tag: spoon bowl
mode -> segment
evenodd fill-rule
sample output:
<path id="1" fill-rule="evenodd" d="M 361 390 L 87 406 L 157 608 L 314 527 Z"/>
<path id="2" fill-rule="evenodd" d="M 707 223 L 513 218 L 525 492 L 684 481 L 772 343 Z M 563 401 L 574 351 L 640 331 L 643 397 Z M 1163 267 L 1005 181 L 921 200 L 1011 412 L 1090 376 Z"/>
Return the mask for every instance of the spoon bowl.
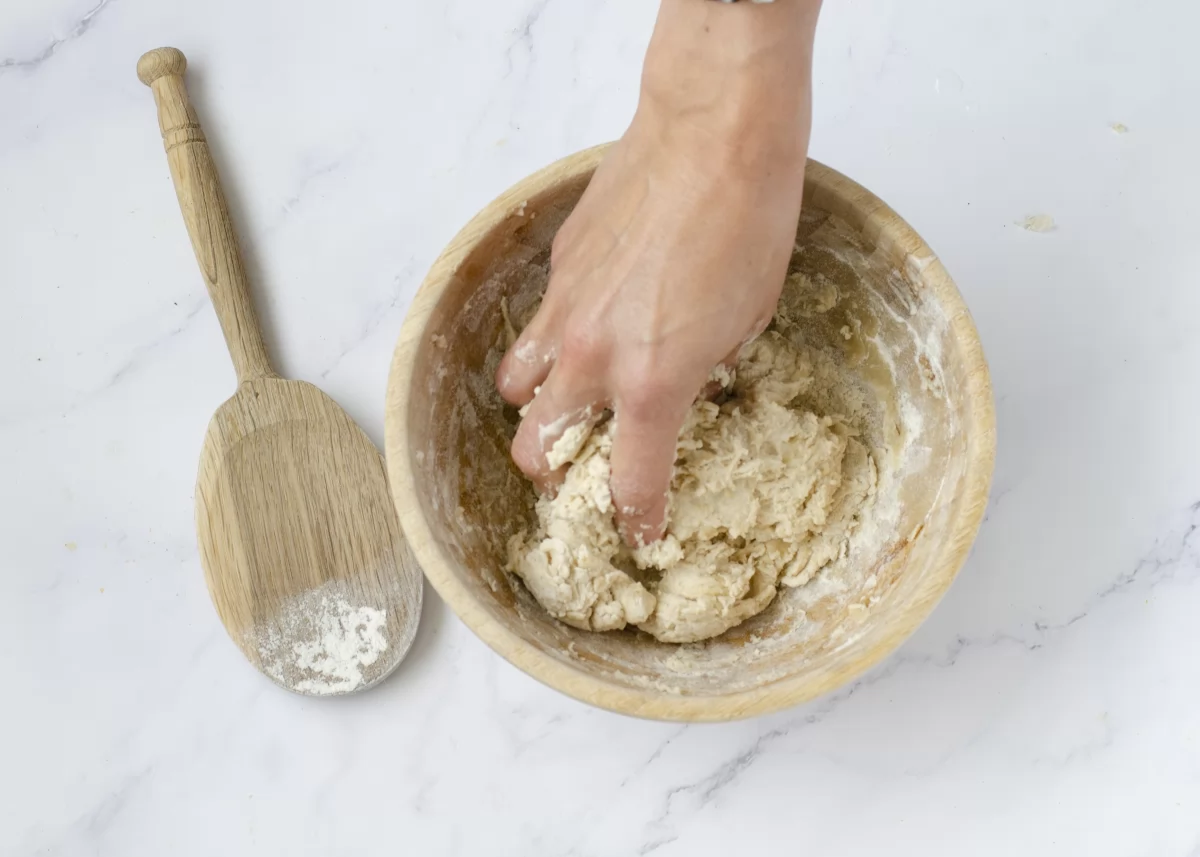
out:
<path id="1" fill-rule="evenodd" d="M 284 688 L 318 696 L 364 690 L 386 677 L 401 662 L 415 635 L 421 600 L 421 573 L 403 538 L 391 500 L 380 454 L 365 434 L 331 398 L 309 383 L 265 377 L 246 381 L 214 414 L 203 445 L 196 495 L 196 518 L 199 544 L 209 591 L 223 624 L 250 662 Z"/>

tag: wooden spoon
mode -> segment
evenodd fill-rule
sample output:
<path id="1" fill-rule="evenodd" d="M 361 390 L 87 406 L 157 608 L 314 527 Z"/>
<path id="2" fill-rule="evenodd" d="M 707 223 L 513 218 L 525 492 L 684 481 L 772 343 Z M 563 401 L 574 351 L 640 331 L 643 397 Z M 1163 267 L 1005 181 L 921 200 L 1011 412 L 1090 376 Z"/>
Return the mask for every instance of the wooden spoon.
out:
<path id="1" fill-rule="evenodd" d="M 309 383 L 281 379 L 271 366 L 249 294 L 245 272 L 214 163 L 183 80 L 187 60 L 177 48 L 159 48 L 143 55 L 136 66 L 140 80 L 152 88 L 170 169 L 187 229 L 236 369 L 239 385 L 235 394 L 217 410 L 209 426 L 201 455 L 196 493 L 196 516 L 200 553 L 210 594 L 227 632 L 256 667 L 283 688 L 310 695 L 344 694 L 369 688 L 389 674 L 404 657 L 416 633 L 422 598 L 422 575 L 405 542 L 389 492 L 383 458 L 367 436 L 333 400 Z"/>

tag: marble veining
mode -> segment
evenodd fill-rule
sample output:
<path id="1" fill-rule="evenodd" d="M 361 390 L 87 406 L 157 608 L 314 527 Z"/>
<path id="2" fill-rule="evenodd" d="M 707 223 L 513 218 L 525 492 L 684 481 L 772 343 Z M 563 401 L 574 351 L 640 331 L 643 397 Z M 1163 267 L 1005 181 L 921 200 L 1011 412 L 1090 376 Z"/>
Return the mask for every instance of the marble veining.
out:
<path id="1" fill-rule="evenodd" d="M 21 57 L 8 57 L 0 60 L 0 71 L 8 69 L 20 69 L 32 71 L 54 55 L 61 46 L 84 35 L 91 27 L 96 18 L 109 6 L 112 0 L 101 0 L 89 9 L 71 26 L 66 34 L 52 39 L 39 51 L 30 55 Z"/>
<path id="2" fill-rule="evenodd" d="M 193 94 L 224 177 L 275 361 L 283 375 L 320 383 L 380 442 L 383 397 L 394 338 L 425 271 L 456 230 L 504 187 L 561 155 L 618 135 L 633 111 L 654 5 L 637 0 L 322 4 L 309 0 L 186 4 L 173 0 L 14 0 L 0 6 L 0 330 L 0 855 L 361 855 L 669 856 L 744 853 L 1200 857 L 1200 659 L 1195 658 L 1200 596 L 1200 301 L 1193 249 L 1200 122 L 1187 109 L 1200 85 L 1190 45 L 1200 9 L 1160 0 L 1142 6 L 1014 0 L 1003 8 L 909 0 L 826 5 L 817 46 L 813 154 L 873 188 L 922 232 L 960 285 L 982 334 L 996 386 L 1000 442 L 991 507 L 969 561 L 936 612 L 901 649 L 860 680 L 808 705 L 748 722 L 693 726 L 640 722 L 588 708 L 539 685 L 492 654 L 429 591 L 415 647 L 400 670 L 373 691 L 350 699 L 308 700 L 280 691 L 247 665 L 221 629 L 206 595 L 191 518 L 196 460 L 209 415 L 233 391 L 234 377 L 176 206 L 149 95 L 132 70 L 144 49 L 174 43 L 190 55 Z M 1053 217 L 1057 229 L 1038 235 L 1014 225 L 1036 211 Z"/>

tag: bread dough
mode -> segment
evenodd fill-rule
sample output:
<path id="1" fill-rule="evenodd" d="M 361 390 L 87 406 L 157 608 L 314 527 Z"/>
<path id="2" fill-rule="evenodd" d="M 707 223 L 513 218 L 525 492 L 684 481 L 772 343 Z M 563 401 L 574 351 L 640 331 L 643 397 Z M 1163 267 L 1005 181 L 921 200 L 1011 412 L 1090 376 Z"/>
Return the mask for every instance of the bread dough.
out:
<path id="1" fill-rule="evenodd" d="M 633 624 L 664 642 L 685 643 L 714 637 L 767 608 L 781 585 L 800 586 L 848 553 L 850 538 L 875 494 L 876 468 L 869 451 L 843 419 L 835 415 L 819 416 L 795 404 L 813 384 L 813 364 L 806 352 L 772 330 L 744 348 L 734 375 L 731 396 L 722 404 L 699 400 L 693 407 L 680 434 L 664 539 L 632 551 L 622 544 L 616 528 L 609 482 L 614 419 L 595 428 L 583 439 L 578 432 L 564 434 L 553 450 L 556 460 L 572 462 L 560 491 L 537 500 L 538 530 L 518 534 L 508 541 L 509 566 L 546 610 L 570 626 L 593 631 L 619 630 Z"/>

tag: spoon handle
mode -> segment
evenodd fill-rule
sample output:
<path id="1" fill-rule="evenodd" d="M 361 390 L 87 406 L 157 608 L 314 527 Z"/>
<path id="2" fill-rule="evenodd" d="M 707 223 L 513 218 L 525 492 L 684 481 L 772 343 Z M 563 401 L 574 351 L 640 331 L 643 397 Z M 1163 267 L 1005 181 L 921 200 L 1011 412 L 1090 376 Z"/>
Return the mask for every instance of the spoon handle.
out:
<path id="1" fill-rule="evenodd" d="M 153 90 L 160 128 L 177 196 L 196 257 L 218 316 L 240 384 L 256 378 L 277 376 L 271 365 L 251 299 L 246 275 L 226 202 L 209 148 L 184 83 L 186 57 L 177 49 L 168 47 L 152 50 L 142 56 L 137 65 L 138 78 Z"/>

